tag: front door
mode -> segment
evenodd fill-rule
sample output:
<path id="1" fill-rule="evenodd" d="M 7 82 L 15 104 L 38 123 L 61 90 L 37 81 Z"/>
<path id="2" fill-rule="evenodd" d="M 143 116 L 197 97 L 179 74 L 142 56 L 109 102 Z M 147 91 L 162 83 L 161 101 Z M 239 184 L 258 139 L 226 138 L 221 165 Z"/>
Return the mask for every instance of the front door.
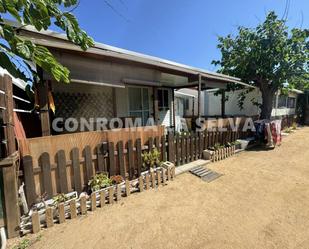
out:
<path id="1" fill-rule="evenodd" d="M 131 87 L 128 88 L 129 102 L 129 113 L 130 117 L 140 118 L 142 122 L 142 125 L 146 125 L 148 119 L 150 114 L 149 88 Z"/>

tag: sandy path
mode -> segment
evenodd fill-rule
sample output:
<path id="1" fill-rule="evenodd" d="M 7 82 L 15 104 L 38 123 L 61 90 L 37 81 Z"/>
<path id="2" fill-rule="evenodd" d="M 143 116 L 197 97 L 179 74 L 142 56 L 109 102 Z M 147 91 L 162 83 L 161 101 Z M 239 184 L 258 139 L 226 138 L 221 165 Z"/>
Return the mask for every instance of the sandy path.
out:
<path id="1" fill-rule="evenodd" d="M 309 128 L 304 128 L 285 138 L 282 146 L 277 148 L 273 151 L 255 151 L 245 152 L 223 161 L 210 165 L 211 168 L 225 175 L 209 184 L 187 173 L 180 176 L 167 186 L 132 196 L 111 207 L 110 206 L 89 214 L 85 217 L 70 221 L 63 225 L 57 225 L 50 229 L 43 231 L 41 241 L 34 244 L 32 248 L 173 248 L 280 248 L 309 248 Z"/>

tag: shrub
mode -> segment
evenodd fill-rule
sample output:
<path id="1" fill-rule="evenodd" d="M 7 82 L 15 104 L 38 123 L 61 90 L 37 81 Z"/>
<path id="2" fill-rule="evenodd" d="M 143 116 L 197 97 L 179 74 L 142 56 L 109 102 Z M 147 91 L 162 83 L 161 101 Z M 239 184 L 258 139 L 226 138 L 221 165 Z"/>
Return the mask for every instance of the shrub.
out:
<path id="1" fill-rule="evenodd" d="M 157 149 L 153 149 L 153 150 L 149 152 L 145 152 L 142 154 L 143 164 L 143 170 L 147 170 L 151 168 L 155 168 L 160 165 L 160 153 Z"/>
<path id="2" fill-rule="evenodd" d="M 220 145 L 219 143 L 216 143 L 213 147 L 214 150 L 218 150 L 224 148 L 224 145 Z"/>
<path id="3" fill-rule="evenodd" d="M 69 200 L 73 198 L 74 198 L 74 196 L 70 197 L 69 197 L 63 193 L 62 193 L 60 194 L 59 194 L 53 197 L 53 205 L 58 205 L 58 204 Z"/>
<path id="4" fill-rule="evenodd" d="M 89 179 L 88 185 L 91 189 L 93 191 L 97 191 L 101 189 L 112 185 L 112 181 L 108 176 L 106 173 L 98 173 L 100 174 L 96 174 L 90 181 Z"/>

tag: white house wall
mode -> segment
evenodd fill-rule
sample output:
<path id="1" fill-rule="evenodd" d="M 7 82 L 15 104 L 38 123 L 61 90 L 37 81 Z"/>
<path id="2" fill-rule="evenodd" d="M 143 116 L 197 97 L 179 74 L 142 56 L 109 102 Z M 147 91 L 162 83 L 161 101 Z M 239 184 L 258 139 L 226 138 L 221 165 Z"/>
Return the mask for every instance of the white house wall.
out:
<path id="1" fill-rule="evenodd" d="M 205 91 L 204 94 L 204 100 L 205 98 L 204 105 L 204 111 L 203 116 L 212 116 L 221 115 L 221 96 L 216 96 L 215 97 L 214 92 L 209 92 Z"/>
<path id="2" fill-rule="evenodd" d="M 197 116 L 198 114 L 198 91 L 194 89 L 188 88 L 182 88 L 177 91 L 179 94 L 179 98 L 188 99 L 189 99 L 189 109 L 186 113 L 185 111 L 185 116 L 193 116 L 191 115 Z M 205 112 L 204 107 L 205 109 L 205 103 L 204 105 L 205 99 L 205 95 L 203 91 L 201 93 L 201 114 L 203 115 Z M 194 110 L 194 113 L 192 113 L 192 110 Z M 194 98 L 192 97 L 189 96 L 194 96 Z M 183 96 L 180 95 L 183 94 Z"/>
<path id="3" fill-rule="evenodd" d="M 261 103 L 262 99 L 260 90 L 256 89 L 247 94 L 244 102 L 243 109 L 240 109 L 238 105 L 238 97 L 242 90 L 233 91 L 229 92 L 225 92 L 228 99 L 225 103 L 225 115 L 241 116 L 245 115 L 246 116 L 254 116 L 259 115 L 260 111 L 259 107 L 253 104 L 252 99 L 255 102 Z M 215 95 L 215 91 L 206 91 L 205 94 L 205 116 L 221 116 L 221 95 Z M 272 117 L 279 116 L 291 115 L 295 114 L 295 108 L 281 107 L 283 108 L 273 108 L 272 113 Z M 290 92 L 288 97 L 297 97 L 297 94 Z"/>
<path id="4" fill-rule="evenodd" d="M 246 96 L 245 101 L 244 99 L 243 109 L 240 109 L 238 105 L 238 96 L 241 92 L 241 90 L 233 92 L 226 92 L 226 96 L 228 97 L 228 101 L 226 101 L 225 106 L 225 111 L 226 115 L 238 115 L 243 116 L 241 115 L 250 116 L 254 116 L 258 115 L 260 111 L 258 106 L 254 105 L 252 101 L 261 103 L 261 94 L 259 90 L 258 89 L 254 89 L 253 91 L 248 93 Z M 219 95 L 220 99 L 221 101 L 221 95 L 220 97 Z M 220 110 L 221 108 L 221 103 L 220 105 Z M 220 111 L 220 116 L 221 114 L 221 109 Z"/>

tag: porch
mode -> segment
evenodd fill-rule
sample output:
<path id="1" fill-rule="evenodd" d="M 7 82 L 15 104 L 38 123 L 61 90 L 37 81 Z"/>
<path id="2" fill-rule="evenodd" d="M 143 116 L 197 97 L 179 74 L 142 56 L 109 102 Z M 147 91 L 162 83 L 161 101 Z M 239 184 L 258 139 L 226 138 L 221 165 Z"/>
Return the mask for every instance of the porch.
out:
<path id="1" fill-rule="evenodd" d="M 70 70 L 71 84 L 61 84 L 54 82 L 48 74 L 41 72 L 42 83 L 38 84 L 38 95 L 40 111 L 41 129 L 43 136 L 57 134 L 52 128 L 52 121 L 56 118 L 74 118 L 78 120 L 82 117 L 88 119 L 105 118 L 109 121 L 116 117 L 122 120 L 130 118 L 134 119 L 139 118 L 142 126 L 147 125 L 147 119 L 152 119 L 154 125 L 162 125 L 176 129 L 176 111 L 174 90 L 185 88 L 197 90 L 196 109 L 195 113 L 198 118 L 203 114 L 202 91 L 213 88 L 225 89 L 227 84 L 237 84 L 246 85 L 237 78 L 200 69 L 158 58 L 110 46 L 100 43 L 95 43 L 94 47 L 90 48 L 85 52 L 68 42 L 63 35 L 48 31 L 38 32 L 30 27 L 26 27 L 20 30 L 20 35 L 32 39 L 36 44 L 48 47 L 58 61 Z M 55 114 L 51 110 L 51 98 L 54 98 Z M 59 123 L 60 127 L 64 124 Z"/>

